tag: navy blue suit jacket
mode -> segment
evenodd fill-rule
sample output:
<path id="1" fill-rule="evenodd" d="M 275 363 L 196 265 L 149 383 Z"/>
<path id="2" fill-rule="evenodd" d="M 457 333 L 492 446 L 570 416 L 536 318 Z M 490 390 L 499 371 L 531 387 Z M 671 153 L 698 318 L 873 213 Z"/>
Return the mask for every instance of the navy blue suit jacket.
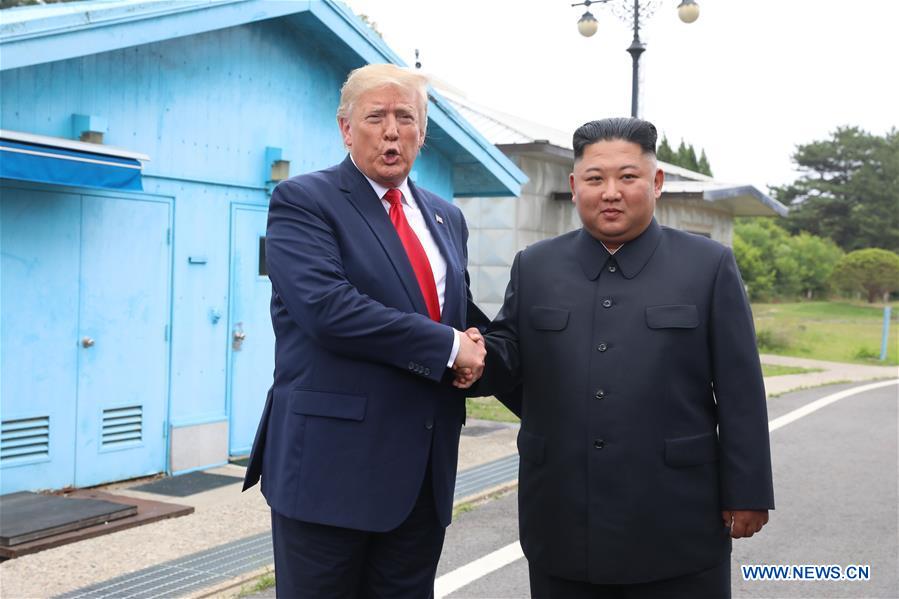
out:
<path id="1" fill-rule="evenodd" d="M 714 567 L 729 557 L 731 542 L 720 511 L 774 508 L 765 394 L 749 305 L 731 250 L 709 239 L 660 226 L 654 219 L 646 231 L 612 255 L 584 229 L 531 245 L 516 256 L 504 305 L 488 330 L 486 371 L 474 393 L 497 394 L 521 417 L 519 512 L 521 543 L 527 558 L 546 574 L 595 583 L 630 584 L 675 577 Z"/>
<path id="2" fill-rule="evenodd" d="M 470 301 L 467 272 L 467 229 L 460 209 L 410 182 L 410 188 L 447 265 L 444 307 L 440 324 L 431 320 L 408 257 L 384 207 L 364 176 L 347 157 L 340 165 L 280 182 L 272 194 L 265 247 L 266 262 L 273 289 L 271 313 L 276 339 L 274 382 L 261 419 L 246 476 L 245 489 L 262 477 L 262 491 L 272 509 L 291 519 L 369 531 L 388 531 L 403 522 L 415 503 L 430 459 L 437 514 L 444 526 L 450 523 L 460 429 L 465 419 L 464 395 L 450 385 L 451 375 L 446 366 L 453 344 L 453 327 L 464 331 L 470 318 L 482 325 L 483 317 Z"/>

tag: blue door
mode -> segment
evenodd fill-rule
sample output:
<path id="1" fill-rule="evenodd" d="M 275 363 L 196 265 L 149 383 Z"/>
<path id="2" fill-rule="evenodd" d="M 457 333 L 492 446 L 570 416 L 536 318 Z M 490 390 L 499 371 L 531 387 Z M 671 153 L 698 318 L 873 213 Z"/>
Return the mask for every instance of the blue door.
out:
<path id="1" fill-rule="evenodd" d="M 0 191 L 0 346 L 0 417 L 2 421 L 2 448 L 0 452 L 0 493 L 29 489 L 57 488 L 72 485 L 75 459 L 74 427 L 76 408 L 78 290 L 81 202 L 78 194 L 34 191 L 3 187 Z"/>
<path id="2" fill-rule="evenodd" d="M 0 333 L 2 448 L 0 455 L 2 492 L 91 485 L 159 472 L 165 469 L 165 427 L 167 399 L 170 248 L 168 244 L 169 202 L 3 187 L 0 202 L 0 247 L 2 251 Z"/>
<path id="3" fill-rule="evenodd" d="M 168 379 L 169 268 L 169 204 L 165 202 L 115 198 L 103 196 L 83 196 L 82 219 L 81 280 L 77 430 L 75 483 L 79 487 L 161 472 L 165 466 L 165 432 Z"/>
<path id="4" fill-rule="evenodd" d="M 271 285 L 264 267 L 264 242 L 268 209 L 262 207 L 232 206 L 231 273 L 232 284 L 229 319 L 231 333 L 230 354 L 230 453 L 235 456 L 249 453 L 264 404 L 267 390 L 271 386 L 274 366 L 274 337 L 270 316 Z"/>

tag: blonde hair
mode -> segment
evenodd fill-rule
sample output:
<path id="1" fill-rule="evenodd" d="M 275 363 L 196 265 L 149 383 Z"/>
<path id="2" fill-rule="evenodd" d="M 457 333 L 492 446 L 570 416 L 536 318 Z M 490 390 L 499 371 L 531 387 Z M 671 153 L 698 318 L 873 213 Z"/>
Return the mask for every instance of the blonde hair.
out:
<path id="1" fill-rule="evenodd" d="M 418 98 L 418 109 L 422 132 L 426 131 L 428 96 L 427 89 L 429 81 L 425 75 L 391 64 L 369 64 L 351 71 L 341 89 L 341 95 L 337 113 L 337 119 L 344 119 L 349 118 L 356 100 L 365 92 L 387 86 L 395 86 L 415 93 Z"/>

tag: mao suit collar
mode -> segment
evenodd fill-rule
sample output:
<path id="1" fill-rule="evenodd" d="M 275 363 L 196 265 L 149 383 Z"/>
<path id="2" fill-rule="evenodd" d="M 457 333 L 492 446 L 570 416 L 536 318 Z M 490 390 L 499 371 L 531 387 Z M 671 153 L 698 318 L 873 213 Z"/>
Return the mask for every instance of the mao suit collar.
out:
<path id="1" fill-rule="evenodd" d="M 657 248 L 662 236 L 661 227 L 653 216 L 648 228 L 636 238 L 622 245 L 612 256 L 600 241 L 596 239 L 582 227 L 576 238 L 576 252 L 584 274 L 591 280 L 596 279 L 609 262 L 614 262 L 625 278 L 630 279 L 638 275 L 647 263 Z"/>

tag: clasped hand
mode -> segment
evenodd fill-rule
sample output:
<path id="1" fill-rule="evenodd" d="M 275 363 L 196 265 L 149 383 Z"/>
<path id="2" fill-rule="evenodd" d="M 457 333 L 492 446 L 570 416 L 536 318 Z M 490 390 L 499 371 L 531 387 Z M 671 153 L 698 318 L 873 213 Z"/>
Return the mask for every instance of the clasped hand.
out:
<path id="1" fill-rule="evenodd" d="M 482 376 L 485 364 L 486 351 L 484 339 L 477 328 L 471 327 L 460 335 L 460 348 L 452 368 L 455 374 L 453 385 L 458 388 L 463 389 L 469 388 Z"/>

